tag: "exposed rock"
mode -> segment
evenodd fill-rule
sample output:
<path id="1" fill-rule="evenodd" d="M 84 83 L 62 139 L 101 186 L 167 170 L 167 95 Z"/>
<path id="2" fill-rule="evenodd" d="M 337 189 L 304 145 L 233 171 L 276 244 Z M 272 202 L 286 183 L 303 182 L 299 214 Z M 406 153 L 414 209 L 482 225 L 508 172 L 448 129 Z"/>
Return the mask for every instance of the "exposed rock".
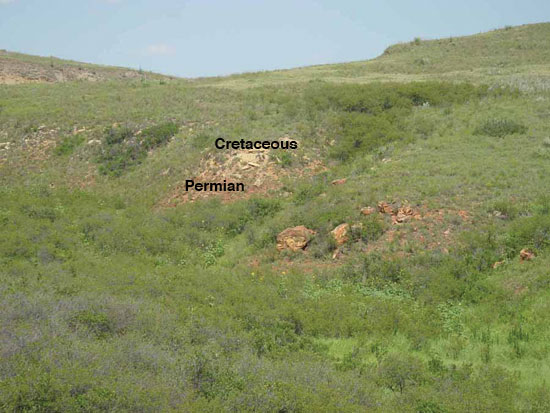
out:
<path id="1" fill-rule="evenodd" d="M 281 232 L 277 237 L 277 249 L 280 251 L 288 249 L 294 252 L 305 249 L 307 245 L 311 239 L 316 233 L 315 231 L 309 229 L 304 226 L 297 226 L 292 228 L 288 228 Z"/>
<path id="2" fill-rule="evenodd" d="M 331 231 L 331 233 L 337 244 L 337 245 L 341 245 L 345 243 L 349 240 L 349 235 L 348 235 L 350 227 L 348 223 L 339 224 L 336 228 Z"/>
<path id="3" fill-rule="evenodd" d="M 382 201 L 378 203 L 378 209 L 380 213 L 393 215 L 395 214 L 395 210 L 393 206 L 384 201 Z"/>
<path id="4" fill-rule="evenodd" d="M 398 208 L 396 213 L 392 216 L 392 220 L 393 224 L 400 224 L 405 222 L 413 218 L 417 219 L 421 219 L 421 217 L 419 213 L 415 211 L 409 206 L 404 206 L 399 208 Z"/>
<path id="5" fill-rule="evenodd" d="M 330 183 L 333 185 L 341 185 L 346 183 L 347 182 L 347 178 L 344 178 L 340 179 L 334 180 Z"/>
<path id="6" fill-rule="evenodd" d="M 529 261 L 536 257 L 535 256 L 535 254 L 529 249 L 525 248 L 520 251 L 520 257 L 521 261 Z"/>
<path id="7" fill-rule="evenodd" d="M 342 256 L 342 252 L 341 252 L 340 248 L 338 248 L 333 252 L 332 259 L 336 260 L 340 258 Z"/>
<path id="8" fill-rule="evenodd" d="M 365 207 L 361 209 L 361 214 L 366 215 L 371 215 L 375 213 L 376 211 L 376 209 L 372 207 L 368 206 L 370 207 Z"/>
<path id="9" fill-rule="evenodd" d="M 400 224 L 405 222 L 410 219 L 410 216 L 400 211 L 399 210 L 397 214 L 392 216 L 392 223 L 395 224 Z"/>
<path id="10" fill-rule="evenodd" d="M 493 212 L 493 216 L 494 216 L 499 219 L 506 220 L 508 219 L 508 216 L 500 211 L 496 210 L 494 211 Z"/>
<path id="11" fill-rule="evenodd" d="M 458 210 L 458 214 L 463 220 L 467 220 L 469 217 L 468 212 L 464 210 L 460 210 L 459 212 Z"/>

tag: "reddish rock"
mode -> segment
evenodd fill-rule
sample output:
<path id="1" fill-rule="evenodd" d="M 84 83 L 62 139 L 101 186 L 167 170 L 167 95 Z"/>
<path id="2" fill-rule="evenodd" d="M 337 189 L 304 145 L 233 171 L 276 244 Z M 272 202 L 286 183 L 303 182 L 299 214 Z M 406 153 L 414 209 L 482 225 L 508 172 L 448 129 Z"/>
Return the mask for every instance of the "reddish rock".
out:
<path id="1" fill-rule="evenodd" d="M 305 249 L 307 245 L 311 239 L 316 233 L 315 231 L 309 229 L 304 226 L 297 226 L 292 228 L 288 228 L 281 232 L 277 237 L 277 249 L 280 251 L 288 249 L 295 252 Z"/>
<path id="2" fill-rule="evenodd" d="M 341 185 L 346 183 L 347 182 L 347 178 L 341 178 L 343 179 L 338 179 L 331 182 L 332 185 Z"/>
<path id="3" fill-rule="evenodd" d="M 392 218 L 392 222 L 395 224 L 400 224 L 410 220 L 411 218 L 420 219 L 421 219 L 421 217 L 419 213 L 415 211 L 409 206 L 405 206 L 398 208 L 397 212 L 393 214 Z"/>
<path id="4" fill-rule="evenodd" d="M 365 207 L 361 209 L 361 214 L 366 215 L 371 215 L 375 213 L 376 211 L 376 209 L 372 207 L 368 206 L 370 207 Z"/>
<path id="5" fill-rule="evenodd" d="M 349 240 L 349 228 L 350 228 L 349 224 L 345 223 L 339 225 L 334 229 L 331 232 L 331 233 L 337 244 L 337 245 L 341 245 L 345 243 Z"/>
<path id="6" fill-rule="evenodd" d="M 378 203 L 378 209 L 380 213 L 394 215 L 395 213 L 394 207 L 384 201 L 382 201 Z"/>
<path id="7" fill-rule="evenodd" d="M 523 261 L 529 261 L 536 257 L 535 256 L 535 254 L 530 250 L 525 248 L 520 251 L 520 260 Z"/>

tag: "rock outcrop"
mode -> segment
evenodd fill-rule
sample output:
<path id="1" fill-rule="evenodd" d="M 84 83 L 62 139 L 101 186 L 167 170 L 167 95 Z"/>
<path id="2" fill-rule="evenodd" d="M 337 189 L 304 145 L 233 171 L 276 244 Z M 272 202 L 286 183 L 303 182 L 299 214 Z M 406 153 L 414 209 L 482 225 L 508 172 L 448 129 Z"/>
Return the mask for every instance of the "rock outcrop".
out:
<path id="1" fill-rule="evenodd" d="M 529 249 L 525 248 L 520 251 L 520 260 L 523 261 L 529 261 L 536 257 L 535 256 L 535 254 Z"/>
<path id="2" fill-rule="evenodd" d="M 378 202 L 378 209 L 381 214 L 386 214 L 391 215 L 393 225 L 394 224 L 401 224 L 408 221 L 412 218 L 416 219 L 420 219 L 422 218 L 419 212 L 407 205 L 399 207 L 393 204 L 389 204 L 384 201 Z"/>
<path id="3" fill-rule="evenodd" d="M 342 245 L 348 241 L 349 239 L 349 231 L 350 227 L 348 223 L 344 223 L 339 225 L 331 231 L 331 234 L 336 242 L 338 246 Z"/>
<path id="4" fill-rule="evenodd" d="M 279 251 L 288 250 L 295 252 L 305 249 L 307 245 L 312 238 L 316 233 L 315 231 L 309 229 L 304 226 L 297 226 L 292 228 L 288 228 L 281 232 L 277 237 L 277 248 Z"/>

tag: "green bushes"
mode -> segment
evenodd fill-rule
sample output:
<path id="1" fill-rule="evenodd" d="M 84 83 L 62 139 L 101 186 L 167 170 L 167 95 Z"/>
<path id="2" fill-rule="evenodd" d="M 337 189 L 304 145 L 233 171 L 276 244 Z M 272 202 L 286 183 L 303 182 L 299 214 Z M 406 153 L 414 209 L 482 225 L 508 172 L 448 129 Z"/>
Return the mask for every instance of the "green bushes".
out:
<path id="1" fill-rule="evenodd" d="M 104 175 L 117 177 L 123 174 L 128 168 L 141 163 L 146 157 L 148 151 L 164 145 L 177 133 L 178 129 L 177 125 L 171 122 L 146 128 L 138 133 L 127 127 L 111 127 L 106 130 L 103 142 L 102 152 L 97 161 L 99 164 L 99 172 Z"/>
<path id="2" fill-rule="evenodd" d="M 509 119 L 489 119 L 484 122 L 477 127 L 474 131 L 474 135 L 482 135 L 494 137 L 503 137 L 508 135 L 517 134 L 522 134 L 526 133 L 528 129 L 526 126 Z"/>
<path id="3" fill-rule="evenodd" d="M 388 354 L 382 361 L 378 367 L 379 382 L 388 388 L 393 391 L 399 391 L 401 394 L 407 387 L 420 385 L 425 379 L 424 366 L 421 360 L 413 356 L 404 356 L 397 354 Z"/>
<path id="4" fill-rule="evenodd" d="M 550 246 L 550 215 L 534 215 L 536 216 L 522 218 L 514 222 L 510 230 L 505 239 L 505 245 L 508 252 L 508 256 L 515 256 L 522 248 L 531 248 L 535 250 L 541 250 Z"/>
<path id="5" fill-rule="evenodd" d="M 462 411 L 472 405 L 480 411 L 501 411 L 516 402 L 506 393 L 517 394 L 519 378 L 494 366 L 507 354 L 514 362 L 533 361 L 529 356 L 541 343 L 537 332 L 525 320 L 503 321 L 506 310 L 487 315 L 493 324 L 501 323 L 501 332 L 493 332 L 495 344 L 488 344 L 471 334 L 471 316 L 482 322 L 483 309 L 468 305 L 472 302 L 491 303 L 492 296 L 483 288 L 492 270 L 490 266 L 503 248 L 502 243 L 544 245 L 548 200 L 542 199 L 524 214 L 517 213 L 513 222 L 497 220 L 505 226 L 465 238 L 463 250 L 404 259 L 354 251 L 336 265 L 314 260 L 314 242 L 299 264 L 311 265 L 311 273 L 293 272 L 283 276 L 279 267 L 289 262 L 260 264 L 252 270 L 247 263 L 236 262 L 229 268 L 218 263 L 240 248 L 250 233 L 274 251 L 274 228 L 296 217 L 322 223 L 324 235 L 344 218 L 352 216 L 364 226 L 355 226 L 350 235 L 354 243 L 361 244 L 375 240 L 385 228 L 377 216 L 358 217 L 357 207 L 335 204 L 332 194 L 347 188 L 324 186 L 327 196 L 319 198 L 304 187 L 299 199 L 252 199 L 226 205 L 214 200 L 156 214 L 135 206 L 122 207 L 119 200 L 40 189 L 24 195 L 4 195 L 5 229 L 26 240 L 29 228 L 35 229 L 30 257 L 45 247 L 61 248 L 65 243 L 72 252 L 67 262 L 30 263 L 22 270 L 15 264 L 0 262 L 9 289 L 23 277 L 28 284 L 36 271 L 42 278 L 26 290 L 39 289 L 32 303 L 44 300 L 43 280 L 55 280 L 49 308 L 40 303 L 7 312 L 20 297 L 8 302 L 0 301 L 0 322 L 18 335 L 14 338 L 1 336 L 9 355 L 0 364 L 4 370 L 27 367 L 34 358 L 42 366 L 52 356 L 51 379 L 42 386 L 35 384 L 39 374 L 6 385 L 8 396 L 0 396 L 1 409 L 70 410 L 136 410 L 154 389 L 151 410 L 164 408 L 166 399 L 180 410 L 211 410 L 224 405 L 244 412 L 251 405 L 267 409 L 332 405 L 336 411 L 368 410 L 377 404 L 384 411 Z M 335 361 L 313 342 L 323 338 L 355 340 L 359 343 Z M 134 347 L 134 339 L 149 352 L 129 354 L 119 346 Z M 321 258 L 326 258 L 335 246 L 318 232 L 319 242 L 329 244 Z M 120 306 L 119 301 L 133 295 L 136 309 Z M 512 206 L 496 202 L 490 206 L 511 213 Z M 65 235 L 83 232 L 73 243 L 63 241 Z M 187 263 L 180 267 L 174 262 L 185 250 Z M 84 290 L 89 296 L 84 305 L 74 297 Z M 133 383 L 137 371 L 146 391 Z M 67 365 L 59 364 L 67 352 L 73 357 Z M 113 294 L 113 303 L 105 302 L 101 294 Z M 268 260 L 273 255 L 254 252 L 255 256 Z M 538 394 L 537 403 L 545 406 L 546 398 Z M 13 244 L 14 236 L 6 236 L 3 243 Z M 74 385 L 62 376 L 76 377 Z M 529 406 L 528 395 L 518 399 Z M 476 360 L 469 368 L 463 360 Z"/>
<path id="6" fill-rule="evenodd" d="M 544 190 L 545 164 L 525 156 L 532 181 L 521 187 L 524 177 L 512 163 L 471 177 L 461 169 L 483 169 L 485 156 L 496 148 L 490 140 L 464 139 L 466 124 L 487 106 L 474 102 L 486 92 L 479 88 L 429 83 L 404 85 L 329 85 L 316 82 L 291 86 L 305 96 L 277 87 L 232 92 L 203 90 L 180 106 L 182 119 L 197 119 L 196 134 L 187 142 L 173 141 L 173 152 L 121 180 L 99 181 L 84 191 L 63 191 L 55 175 L 76 165 L 76 159 L 52 158 L 60 167 L 35 177 L 29 172 L 0 189 L 0 390 L 1 411 L 406 411 L 417 412 L 500 411 L 547 411 L 550 401 L 544 386 L 548 328 L 548 200 L 527 204 L 534 192 Z M 294 135 L 304 143 L 296 157 L 281 159 L 281 166 L 308 167 L 301 155 L 320 160 L 329 171 L 311 177 L 292 175 L 279 197 L 255 197 L 230 203 L 212 200 L 189 203 L 161 211 L 152 207 L 189 170 L 181 155 L 195 157 L 212 143 L 212 137 L 232 133 L 233 128 L 249 135 Z M 104 135 L 105 164 L 117 176 L 144 161 L 148 151 L 165 145 L 178 128 L 164 124 L 137 134 L 137 128 L 111 128 Z M 441 218 L 422 212 L 423 219 L 392 225 L 388 216 L 359 214 L 362 207 L 395 197 L 412 201 L 419 209 L 442 210 Z M 304 253 L 280 254 L 276 249 L 276 236 L 282 229 L 301 224 L 318 231 Z M 338 260 L 331 257 L 337 247 L 329 231 L 342 222 L 350 223 L 350 241 L 340 247 Z M 163 111 L 147 116 L 126 108 L 132 122 L 165 117 Z M 537 258 L 520 264 L 519 249 L 534 248 Z M 151 197 L 135 193 L 145 182 L 156 189 Z M 496 188 L 485 187 L 489 174 L 504 182 Z M 242 98 L 243 111 L 233 102 L 220 102 L 226 96 Z M 427 137 L 426 142 L 401 148 L 399 143 Z M 342 165 L 325 158 L 328 151 L 334 159 L 357 159 Z M 469 218 L 461 219 L 453 209 L 468 208 Z M 499 102 L 505 112 L 520 100 Z M 503 148 L 503 159 L 513 159 L 513 148 Z M 330 185 L 333 178 L 349 178 L 344 185 Z M 21 184 L 35 180 L 42 184 L 28 190 Z M 386 231 L 395 230 L 395 237 L 386 237 L 373 244 Z M 80 157 L 93 149 L 74 146 Z M 202 128 L 205 119 L 215 119 L 216 126 Z M 246 111 L 254 112 L 254 122 L 246 122 Z M 179 92 L 171 98 L 177 104 L 184 94 Z M 506 261 L 497 269 L 492 268 L 496 261 Z M 169 165 L 171 174 L 159 176 Z M 472 101 L 472 105 L 450 106 Z"/>
<path id="7" fill-rule="evenodd" d="M 330 149 L 329 155 L 333 158 L 342 161 L 346 161 L 357 154 L 367 152 L 385 144 L 404 138 L 405 134 L 401 127 L 400 122 L 397 117 L 385 113 L 377 116 L 366 116 L 362 113 L 353 112 L 349 113 L 342 113 L 333 120 L 332 129 L 338 134 L 340 138 L 336 145 Z"/>
<path id="8" fill-rule="evenodd" d="M 431 106 L 459 104 L 472 99 L 478 99 L 489 94 L 487 87 L 477 87 L 470 84 L 456 84 L 440 82 L 414 82 L 406 84 L 384 83 L 361 85 L 324 84 L 309 88 L 305 94 L 305 100 L 306 106 L 318 110 L 325 110 L 329 109 L 375 115 L 388 111 L 398 109 L 409 109 L 415 106 L 421 106 L 427 104 Z"/>
<path id="9" fill-rule="evenodd" d="M 56 146 L 54 151 L 56 155 L 61 156 L 68 155 L 72 153 L 84 140 L 83 136 L 79 134 L 76 135 L 64 137 L 58 145 Z"/>
<path id="10" fill-rule="evenodd" d="M 350 229 L 351 229 L 351 236 L 352 240 L 356 241 L 360 241 L 366 243 L 379 239 L 387 229 L 384 221 L 380 219 L 376 216 L 372 216 L 365 218 L 357 225 L 352 225 Z"/>
<path id="11" fill-rule="evenodd" d="M 105 313 L 93 311 L 86 311 L 77 312 L 70 320 L 69 325 L 76 330 L 83 330 L 89 334 L 97 338 L 105 338 L 115 332 L 114 324 Z"/>
<path id="12" fill-rule="evenodd" d="M 315 258 L 320 259 L 330 257 L 337 247 L 336 242 L 330 233 L 329 234 L 328 228 L 319 233 L 312 239 L 308 245 L 308 250 Z"/>
<path id="13" fill-rule="evenodd" d="M 476 87 L 469 84 L 456 84 L 433 82 L 423 83 L 395 84 L 343 85 L 326 84 L 313 86 L 306 90 L 304 98 L 307 112 L 311 113 L 328 112 L 330 133 L 335 136 L 336 144 L 330 148 L 329 154 L 332 158 L 343 161 L 395 141 L 411 141 L 417 137 L 426 138 L 433 132 L 434 126 L 428 124 L 420 125 L 412 131 L 407 125 L 406 119 L 416 106 L 425 108 L 461 104 L 469 100 L 476 100 L 489 93 L 486 87 Z"/>
<path id="14" fill-rule="evenodd" d="M 170 122 L 150 127 L 143 130 L 140 136 L 141 141 L 141 145 L 147 150 L 153 149 L 160 146 L 165 144 L 178 132 L 179 128 L 176 124 Z"/>

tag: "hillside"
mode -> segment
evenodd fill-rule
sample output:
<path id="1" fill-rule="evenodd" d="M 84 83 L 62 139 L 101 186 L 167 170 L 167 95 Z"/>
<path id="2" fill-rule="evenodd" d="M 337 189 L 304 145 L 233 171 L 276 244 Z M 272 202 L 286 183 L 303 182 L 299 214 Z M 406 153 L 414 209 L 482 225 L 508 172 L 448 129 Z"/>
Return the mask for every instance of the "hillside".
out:
<path id="1" fill-rule="evenodd" d="M 0 411 L 122 411 L 533 412 L 550 411 L 549 283 L 550 277 L 550 82 L 550 23 L 509 28 L 462 38 L 410 42 L 389 47 L 383 55 L 370 61 L 190 80 L 55 60 L 9 53 L 0 54 L 0 232 Z M 189 180 L 198 183 L 242 182 L 244 192 L 185 190 Z M 296 142 L 297 149 L 266 148 L 242 149 L 224 143 L 241 141 Z"/>
<path id="2" fill-rule="evenodd" d="M 477 83 L 493 82 L 523 88 L 549 88 L 550 71 L 548 65 L 550 58 L 550 46 L 548 40 L 550 33 L 550 22 L 507 28 L 470 36 L 431 40 L 415 39 L 410 42 L 391 46 L 378 58 L 366 61 L 314 66 L 280 71 L 232 76 L 218 79 L 215 84 L 232 87 L 243 87 L 269 83 L 275 84 L 299 81 L 320 80 L 343 82 L 407 81 L 436 79 L 454 81 L 469 81 Z"/>
<path id="3" fill-rule="evenodd" d="M 145 73 L 135 70 L 117 67 L 95 65 L 60 59 L 53 57 L 41 57 L 28 55 L 0 50 L 0 84 L 16 84 L 34 82 L 55 82 L 78 81 L 98 81 L 132 79 L 139 79 L 147 76 L 158 79 L 164 77 L 160 75 L 149 73 Z"/>

